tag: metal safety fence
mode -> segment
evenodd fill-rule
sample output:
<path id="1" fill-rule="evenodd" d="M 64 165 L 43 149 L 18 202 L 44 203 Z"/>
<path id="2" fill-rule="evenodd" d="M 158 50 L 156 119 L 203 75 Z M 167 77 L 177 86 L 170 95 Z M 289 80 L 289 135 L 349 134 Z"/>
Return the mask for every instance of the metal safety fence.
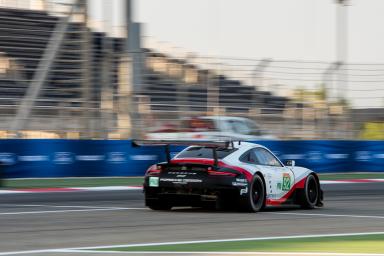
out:
<path id="1" fill-rule="evenodd" d="M 256 59 L 204 56 L 189 53 L 181 54 L 171 49 L 166 51 L 147 44 L 146 38 L 140 34 L 140 24 L 129 21 L 122 30 L 128 32 L 117 35 L 106 30 L 101 32 L 91 26 L 88 2 L 83 0 L 65 1 L 0 1 L 0 138 L 31 138 L 106 139 L 153 138 L 159 139 L 175 138 L 208 139 L 228 137 L 247 140 L 272 139 L 365 139 L 384 140 L 384 64 L 323 62 L 318 61 Z"/>

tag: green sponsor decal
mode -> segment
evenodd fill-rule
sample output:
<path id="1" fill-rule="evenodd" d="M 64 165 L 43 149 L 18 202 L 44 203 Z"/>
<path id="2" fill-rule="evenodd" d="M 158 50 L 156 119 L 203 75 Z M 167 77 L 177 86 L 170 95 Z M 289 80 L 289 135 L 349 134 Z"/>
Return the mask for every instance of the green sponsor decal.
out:
<path id="1" fill-rule="evenodd" d="M 283 180 L 282 189 L 283 191 L 287 191 L 290 190 L 291 186 L 291 179 L 288 173 L 284 173 L 283 176 Z"/>
<path id="2" fill-rule="evenodd" d="M 280 190 L 281 190 L 282 185 L 279 181 L 279 183 L 277 183 L 277 189 Z"/>
<path id="3" fill-rule="evenodd" d="M 149 177 L 149 186 L 152 187 L 159 187 L 159 177 Z"/>

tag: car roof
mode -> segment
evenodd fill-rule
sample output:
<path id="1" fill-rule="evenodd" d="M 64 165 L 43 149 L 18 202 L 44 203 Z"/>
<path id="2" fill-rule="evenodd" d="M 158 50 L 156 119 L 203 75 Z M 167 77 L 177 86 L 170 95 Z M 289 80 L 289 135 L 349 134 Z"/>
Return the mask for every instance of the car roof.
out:
<path id="1" fill-rule="evenodd" d="M 271 154 L 275 156 L 280 163 L 284 166 L 284 165 L 280 159 L 274 155 L 274 153 L 266 147 L 260 144 L 247 142 L 240 142 L 240 145 L 238 141 L 232 143 L 234 143 L 234 148 L 235 148 L 239 149 L 237 150 L 222 159 L 230 158 L 233 156 L 239 157 L 246 152 L 251 149 L 256 148 L 263 148 L 270 152 Z"/>
<path id="2" fill-rule="evenodd" d="M 233 142 L 234 148 L 240 149 L 239 150 L 242 152 L 248 151 L 250 149 L 258 147 L 265 148 L 267 148 L 266 147 L 260 144 L 248 142 L 239 141 L 235 141 Z"/>

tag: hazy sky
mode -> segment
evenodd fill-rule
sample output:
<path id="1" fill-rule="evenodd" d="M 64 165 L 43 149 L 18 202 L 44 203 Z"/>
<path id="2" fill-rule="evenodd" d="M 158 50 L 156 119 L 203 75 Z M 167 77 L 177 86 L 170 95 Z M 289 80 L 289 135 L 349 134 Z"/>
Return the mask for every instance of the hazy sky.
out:
<path id="1" fill-rule="evenodd" d="M 156 40 L 172 42 L 173 45 L 203 54 L 219 55 L 240 57 L 261 58 L 320 60 L 332 61 L 336 59 L 335 55 L 336 15 L 336 5 L 334 0 L 136 0 L 136 20 L 146 23 L 145 30 L 145 35 L 153 36 Z M 355 62 L 379 62 L 384 63 L 384 14 L 384 0 L 351 0 L 348 13 L 349 18 L 348 37 L 348 60 Z"/>
<path id="2" fill-rule="evenodd" d="M 336 14 L 337 6 L 334 0 L 134 0 L 134 20 L 144 24 L 143 35 L 148 37 L 157 42 L 170 42 L 162 45 L 169 49 L 174 49 L 178 52 L 193 52 L 201 56 L 208 55 L 212 56 L 256 59 L 269 58 L 276 60 L 309 60 L 333 62 L 337 60 L 336 53 Z M 384 63 L 384 0 L 351 0 L 348 9 L 348 63 Z M 344 88 L 344 95 L 351 99 L 354 105 L 361 107 L 384 106 L 384 65 L 377 66 L 353 65 L 348 78 L 348 90 L 344 85 L 328 83 L 332 88 Z M 292 88 L 299 86 L 317 86 L 322 83 L 323 73 L 329 65 L 325 64 L 316 70 L 306 72 L 317 72 L 315 76 L 297 74 L 291 79 L 287 73 L 281 73 L 279 69 L 269 66 L 264 73 L 264 78 L 270 79 L 269 84 L 282 84 Z M 122 29 L 124 11 L 123 7 L 125 0 L 88 0 L 90 4 L 90 14 L 94 20 L 109 20 L 109 25 Z M 307 64 L 312 68 L 316 68 L 315 64 Z"/>
<path id="3" fill-rule="evenodd" d="M 144 35 L 149 36 L 157 41 L 171 42 L 171 45 L 204 55 L 215 55 L 236 57 L 289 59 L 320 60 L 332 61 L 336 59 L 335 47 L 336 25 L 336 7 L 335 0 L 134 0 L 135 20 L 144 23 Z M 354 62 L 377 62 L 384 63 L 384 53 L 382 49 L 384 45 L 384 0 L 351 0 L 348 9 L 348 60 Z M 89 0 L 91 9 L 90 13 L 98 20 L 107 18 L 116 26 L 122 25 L 123 6 L 124 0 Z M 102 13 L 105 9 L 104 17 Z M 110 11 L 114 11 L 113 16 Z"/>

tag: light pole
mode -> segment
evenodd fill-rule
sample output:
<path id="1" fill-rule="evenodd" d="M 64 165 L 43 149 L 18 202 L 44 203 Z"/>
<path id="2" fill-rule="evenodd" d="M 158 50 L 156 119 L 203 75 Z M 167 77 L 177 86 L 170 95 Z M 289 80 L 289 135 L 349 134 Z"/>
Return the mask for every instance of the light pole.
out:
<path id="1" fill-rule="evenodd" d="M 257 87 L 257 83 L 259 87 L 262 87 L 263 72 L 269 65 L 272 61 L 272 59 L 261 59 L 255 67 L 253 71 L 252 78 L 253 82 L 252 80 L 253 86 Z M 259 79 L 259 85 L 258 83 L 257 79 L 258 81 Z"/>
<path id="2" fill-rule="evenodd" d="M 126 8 L 125 12 L 126 16 L 126 25 L 127 35 L 126 46 L 125 50 L 127 55 L 131 61 L 131 65 L 129 67 L 128 73 L 132 74 L 130 79 L 131 91 L 130 97 L 128 97 L 129 113 L 129 117 L 131 125 L 131 138 L 138 138 L 142 135 L 140 134 L 141 124 L 141 117 L 139 114 L 139 108 L 138 95 L 142 88 L 142 80 L 144 60 L 144 54 L 142 50 L 141 33 L 141 24 L 134 21 L 134 11 L 133 0 L 126 0 Z"/>
<path id="3" fill-rule="evenodd" d="M 337 46 L 336 50 L 337 52 L 337 62 L 339 62 L 342 68 L 339 68 L 338 73 L 338 105 L 334 107 L 339 109 L 343 109 L 347 98 L 348 100 L 348 68 L 347 64 L 348 50 L 348 24 L 347 7 L 349 3 L 349 0 L 337 0 L 337 10 L 336 14 L 337 30 L 336 40 Z M 345 125 L 342 123 L 347 123 L 348 115 L 345 111 L 347 110 L 345 108 L 341 113 L 337 113 L 338 118 L 335 124 L 332 126 L 336 128 L 335 132 L 336 131 L 341 130 L 339 131 L 345 130 Z M 336 133 L 337 138 L 344 135 Z M 344 117 L 344 120 L 340 119 Z"/>
<path id="4" fill-rule="evenodd" d="M 333 77 L 335 73 L 335 72 L 339 72 L 340 68 L 342 65 L 342 63 L 340 62 L 333 62 L 335 63 L 331 63 L 328 68 L 324 71 L 322 79 L 322 82 L 320 90 L 322 90 L 324 93 L 324 99 L 326 102 L 331 98 L 333 98 L 331 94 L 332 93 L 334 93 L 333 82 Z M 338 90 L 337 93 L 338 95 L 340 90 Z"/>
<path id="5" fill-rule="evenodd" d="M 348 51 L 348 41 L 347 43 L 348 35 L 347 31 L 348 29 L 348 24 L 347 7 L 350 0 L 336 0 L 337 7 L 336 16 L 336 53 L 337 61 L 335 61 L 346 68 L 342 69 L 339 68 L 338 75 L 337 83 L 338 89 L 338 98 L 341 99 L 342 97 L 341 92 L 345 92 L 348 93 L 348 75 L 346 66 Z"/>

